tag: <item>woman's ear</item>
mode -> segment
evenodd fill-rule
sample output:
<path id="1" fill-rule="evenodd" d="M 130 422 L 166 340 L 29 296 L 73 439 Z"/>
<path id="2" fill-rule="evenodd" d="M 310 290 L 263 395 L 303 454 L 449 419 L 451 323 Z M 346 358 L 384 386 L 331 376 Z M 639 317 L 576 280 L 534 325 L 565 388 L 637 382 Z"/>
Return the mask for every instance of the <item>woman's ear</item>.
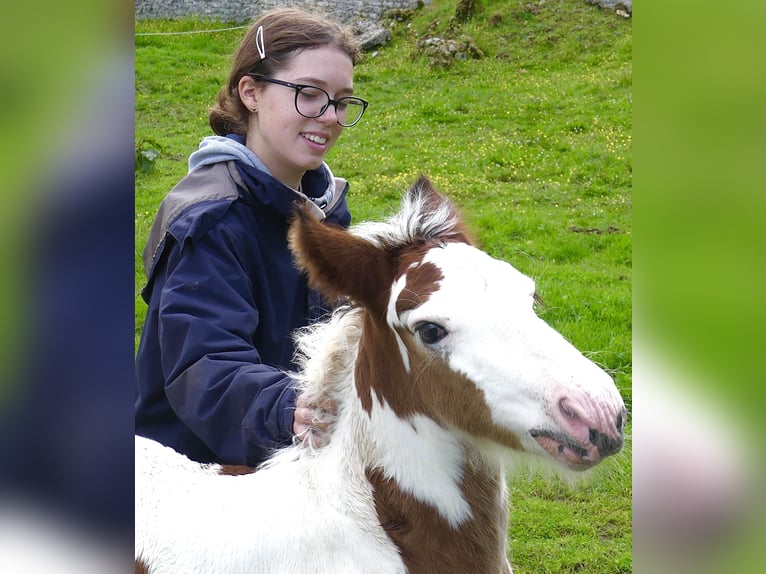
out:
<path id="1" fill-rule="evenodd" d="M 239 80 L 238 89 L 239 96 L 244 106 L 252 112 L 256 111 L 258 107 L 258 88 L 254 79 L 249 76 L 244 76 Z"/>

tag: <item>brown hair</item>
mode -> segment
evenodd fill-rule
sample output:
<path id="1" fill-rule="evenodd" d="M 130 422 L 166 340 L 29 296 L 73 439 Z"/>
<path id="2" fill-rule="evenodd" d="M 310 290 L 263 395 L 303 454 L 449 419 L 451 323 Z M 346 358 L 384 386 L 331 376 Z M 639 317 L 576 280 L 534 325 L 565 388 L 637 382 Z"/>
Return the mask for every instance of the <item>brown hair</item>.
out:
<path id="1" fill-rule="evenodd" d="M 227 83 L 217 94 L 217 104 L 210 110 L 209 121 L 214 132 L 218 135 L 233 133 L 246 135 L 249 111 L 241 101 L 238 92 L 238 85 L 241 78 L 249 73 L 271 76 L 287 65 L 302 50 L 328 46 L 337 48 L 348 55 L 354 65 L 359 61 L 361 53 L 358 43 L 352 33 L 338 24 L 321 16 L 290 8 L 277 8 L 265 13 L 251 25 L 233 56 L 233 60 Z M 261 60 L 256 43 L 256 36 L 261 26 L 266 56 Z"/>

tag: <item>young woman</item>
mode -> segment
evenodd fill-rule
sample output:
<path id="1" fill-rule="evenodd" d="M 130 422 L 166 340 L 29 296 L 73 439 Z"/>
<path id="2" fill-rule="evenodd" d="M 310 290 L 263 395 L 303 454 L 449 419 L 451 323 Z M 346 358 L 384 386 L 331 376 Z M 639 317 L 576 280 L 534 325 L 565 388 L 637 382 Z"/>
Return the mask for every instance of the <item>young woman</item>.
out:
<path id="1" fill-rule="evenodd" d="M 254 465 L 296 436 L 321 440 L 322 417 L 297 396 L 287 372 L 292 366 L 292 331 L 318 319 L 327 308 L 293 265 L 286 238 L 294 201 L 307 197 L 318 219 L 348 227 L 351 218 L 346 202 L 347 182 L 334 176 L 323 160 L 344 129 L 360 121 L 368 103 L 353 95 L 353 72 L 360 53 L 353 36 L 331 21 L 294 9 L 278 9 L 266 13 L 253 24 L 235 53 L 227 85 L 220 92 L 209 119 L 216 136 L 206 137 L 189 159 L 189 173 L 172 189 L 159 208 L 143 256 L 148 282 L 142 294 L 148 309 L 137 356 L 136 433 L 162 442 L 198 461 Z"/>

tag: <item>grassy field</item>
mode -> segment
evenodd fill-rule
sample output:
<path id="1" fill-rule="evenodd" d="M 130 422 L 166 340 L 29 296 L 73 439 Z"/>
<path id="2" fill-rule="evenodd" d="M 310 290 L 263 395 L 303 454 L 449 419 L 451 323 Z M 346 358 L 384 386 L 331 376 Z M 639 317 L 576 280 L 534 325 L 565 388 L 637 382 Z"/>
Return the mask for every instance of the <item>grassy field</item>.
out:
<path id="1" fill-rule="evenodd" d="M 350 205 L 356 221 L 380 218 L 394 210 L 404 189 L 424 172 L 459 205 L 485 250 L 533 277 L 545 304 L 540 312 L 545 319 L 612 375 L 631 409 L 631 218 L 632 22 L 579 1 L 557 2 L 482 0 L 472 18 L 448 31 L 456 0 L 435 0 L 405 21 L 392 23 L 393 38 L 389 44 L 365 55 L 355 72 L 355 92 L 372 103 L 361 123 L 345 132 L 327 159 L 334 172 L 351 181 Z M 154 140 L 163 147 L 152 173 L 136 175 L 136 332 L 138 337 L 146 308 L 138 293 L 144 282 L 139 256 L 161 197 L 186 173 L 186 158 L 210 132 L 206 114 L 226 76 L 230 55 L 244 30 L 177 35 L 136 36 L 136 137 Z M 575 486 L 531 471 L 512 478 L 511 559 L 516 574 L 584 572 L 590 574 L 631 572 L 631 452 L 629 440 L 623 453 L 601 465 L 586 483 Z M 421 36 L 448 34 L 461 42 L 471 38 L 484 57 L 456 61 L 448 67 L 436 65 L 416 47 Z M 235 26 L 239 23 L 184 20 L 137 22 L 137 34 L 179 32 Z"/>

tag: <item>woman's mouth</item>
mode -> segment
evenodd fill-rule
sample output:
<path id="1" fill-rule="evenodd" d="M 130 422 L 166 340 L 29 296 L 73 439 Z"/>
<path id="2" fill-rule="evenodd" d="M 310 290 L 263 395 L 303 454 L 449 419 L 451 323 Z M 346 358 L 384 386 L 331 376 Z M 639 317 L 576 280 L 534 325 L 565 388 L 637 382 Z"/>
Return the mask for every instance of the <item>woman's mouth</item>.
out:
<path id="1" fill-rule="evenodd" d="M 327 144 L 328 139 L 327 137 L 315 134 L 307 133 L 303 133 L 301 134 L 304 139 L 317 145 L 323 146 Z"/>

